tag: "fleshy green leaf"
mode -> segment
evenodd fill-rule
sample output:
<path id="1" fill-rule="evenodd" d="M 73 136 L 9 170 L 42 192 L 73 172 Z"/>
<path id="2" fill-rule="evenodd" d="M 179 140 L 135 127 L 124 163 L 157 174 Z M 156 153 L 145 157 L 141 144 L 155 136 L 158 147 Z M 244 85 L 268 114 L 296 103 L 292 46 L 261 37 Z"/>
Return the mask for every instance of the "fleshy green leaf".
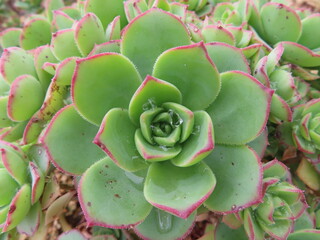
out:
<path id="1" fill-rule="evenodd" d="M 288 236 L 288 240 L 302 240 L 300 239 L 307 240 L 320 240 L 320 230 L 312 229 L 307 229 L 303 230 L 297 231 L 293 233 L 292 233 Z"/>
<path id="2" fill-rule="evenodd" d="M 264 154 L 268 144 L 268 132 L 267 127 L 259 136 L 252 141 L 247 144 L 250 147 L 256 152 L 261 159 L 263 158 Z"/>
<path id="3" fill-rule="evenodd" d="M 240 49 L 224 43 L 214 42 L 213 43 L 209 43 L 205 45 L 209 55 L 212 60 L 220 73 L 228 71 L 237 70 L 245 72 L 250 74 L 250 68 L 247 60 Z"/>
<path id="4" fill-rule="evenodd" d="M 6 220 L 9 209 L 9 205 L 6 206 L 1 208 L 0 209 L 0 223 L 3 224 Z M 2 230 L 1 227 L 0 230 Z"/>
<path id="5" fill-rule="evenodd" d="M 91 12 L 95 14 L 101 21 L 104 28 L 105 30 L 108 25 L 116 16 L 120 16 L 121 22 L 121 26 L 124 27 L 127 23 L 126 16 L 125 18 L 124 6 L 123 1 L 102 0 L 88 0 L 87 2 L 86 0 L 85 11 L 87 12 Z"/>
<path id="6" fill-rule="evenodd" d="M 2 231 L 5 232 L 10 230 L 17 226 L 25 217 L 27 214 L 31 206 L 31 189 L 29 185 L 25 183 L 17 193 L 11 203 L 9 209 L 8 215 Z"/>
<path id="7" fill-rule="evenodd" d="M 75 42 L 74 35 L 76 30 L 72 29 L 65 29 L 57 32 L 52 35 L 51 47 L 55 57 L 61 61 L 69 57 L 76 57 L 81 56 L 81 55 L 80 51 Z"/>
<path id="8" fill-rule="evenodd" d="M 156 145 L 152 145 L 148 142 L 146 140 L 142 134 L 141 130 L 139 129 L 137 130 L 136 130 L 134 139 L 135 141 L 135 145 L 138 151 L 143 158 L 148 161 L 152 162 L 168 160 L 173 158 L 178 155 L 181 151 L 181 146 L 177 145 L 173 147 L 169 147 Z"/>
<path id="9" fill-rule="evenodd" d="M 120 21 L 120 16 L 116 16 L 113 21 L 109 24 L 106 30 L 106 36 L 107 40 L 115 40 L 120 39 L 121 32 Z"/>
<path id="10" fill-rule="evenodd" d="M 19 186 L 17 183 L 7 171 L 6 169 L 1 168 L 0 171 L 0 186 L 2 190 L 1 189 L 0 207 L 3 207 L 9 204 L 15 195 L 17 190 L 18 188 L 19 190 Z M 0 222 L 1 224 L 1 220 Z"/>
<path id="11" fill-rule="evenodd" d="M 293 78 L 291 73 L 287 71 L 281 69 L 277 69 L 272 72 L 269 77 L 270 77 L 270 81 L 271 87 L 272 87 L 277 91 L 275 92 L 285 100 L 289 100 L 293 97 L 295 93 L 295 89 L 294 78 Z"/>
<path id="12" fill-rule="evenodd" d="M 75 58 L 67 58 L 58 65 L 56 73 L 54 77 L 51 82 L 47 92 L 45 100 L 39 111 L 35 114 L 33 116 L 29 121 L 24 132 L 23 139 L 25 144 L 34 142 L 39 136 L 42 131 L 45 127 L 48 122 L 58 110 L 65 106 L 65 98 L 67 98 L 68 89 L 66 85 L 70 85 L 72 75 L 74 71 L 75 65 Z"/>
<path id="13" fill-rule="evenodd" d="M 273 237 L 277 239 L 287 239 L 288 236 L 291 230 L 292 224 L 292 220 L 278 220 L 273 224 L 265 224 L 261 222 L 260 223 L 261 228 L 268 234 Z"/>
<path id="14" fill-rule="evenodd" d="M 21 47 L 27 50 L 33 49 L 40 46 L 45 45 L 50 43 L 51 37 L 51 26 L 49 22 L 45 19 L 37 18 L 30 20 L 24 24 L 22 32 L 20 39 L 20 43 Z"/>
<path id="15" fill-rule="evenodd" d="M 17 141 L 21 139 L 23 135 L 23 133 L 27 124 L 27 121 L 23 122 L 21 122 L 11 127 L 5 129 L 1 129 L 4 131 L 1 134 L 1 140 L 7 141 L 9 142 L 13 142 Z"/>
<path id="16" fill-rule="evenodd" d="M 45 6 L 45 11 L 47 16 L 50 21 L 52 20 L 53 14 L 53 10 L 59 9 L 63 7 L 64 7 L 64 5 L 63 0 L 45 0 L 44 4 Z"/>
<path id="17" fill-rule="evenodd" d="M 114 108 L 109 111 L 106 115 L 103 120 L 99 131 L 95 138 L 94 143 L 101 147 L 109 156 L 114 162 L 122 168 L 127 171 L 136 171 L 147 167 L 147 164 L 143 158 L 139 154 L 135 146 L 134 137 L 136 128 L 133 124 L 129 118 L 128 111 L 123 109 L 118 108 Z"/>
<path id="18" fill-rule="evenodd" d="M 252 213 L 250 208 L 244 210 L 243 215 L 244 228 L 247 234 L 249 239 L 260 240 L 264 240 L 264 236 L 265 234 L 264 232 L 258 224 L 255 219 L 255 218 Z"/>
<path id="19" fill-rule="evenodd" d="M 223 213 L 229 213 L 236 212 L 259 202 L 262 197 L 262 169 L 260 160 L 256 154 L 251 149 L 246 146 L 230 146 L 216 145 L 215 149 L 212 152 L 205 160 L 205 161 L 210 167 L 217 179 L 217 185 L 215 190 L 204 204 L 212 211 Z"/>
<path id="20" fill-rule="evenodd" d="M 134 231 L 143 239 L 163 240 L 164 239 L 168 240 L 179 239 L 184 239 L 189 233 L 192 230 L 196 215 L 196 211 L 192 214 L 186 219 L 182 219 L 154 207 L 151 212 L 145 220 L 139 225 L 135 226 Z"/>
<path id="21" fill-rule="evenodd" d="M 89 53 L 88 57 L 103 53 L 110 52 L 120 53 L 120 45 L 121 41 L 119 40 L 113 40 L 108 42 L 96 45 L 94 47 L 90 54 Z"/>
<path id="22" fill-rule="evenodd" d="M 221 26 L 218 26 L 210 25 L 203 28 L 202 33 L 204 39 L 206 43 L 214 42 L 218 42 L 225 43 L 231 45 L 235 45 L 235 39 L 232 33 L 225 28 Z"/>
<path id="23" fill-rule="evenodd" d="M 46 173 L 49 169 L 50 165 L 50 162 L 49 157 L 44 147 L 40 144 L 33 144 L 28 150 L 27 154 L 29 159 L 37 165 L 42 173 Z"/>
<path id="24" fill-rule="evenodd" d="M 283 99 L 277 94 L 273 94 L 271 102 L 270 112 L 270 116 L 272 116 L 272 118 L 273 122 L 280 123 L 283 121 L 290 122 L 292 119 L 292 112 L 290 107 L 287 102 Z"/>
<path id="25" fill-rule="evenodd" d="M 44 46 L 43 46 L 36 49 L 34 55 L 34 61 L 37 74 L 39 79 L 38 79 L 41 84 L 43 91 L 46 91 L 51 81 L 52 77 L 52 75 L 47 72 L 42 68 L 44 64 L 48 62 L 52 63 L 56 63 L 58 61 L 54 55 L 51 49 L 48 45 Z"/>
<path id="26" fill-rule="evenodd" d="M 20 36 L 22 32 L 22 29 L 18 28 L 9 28 L 5 30 L 3 30 L 0 34 L 0 46 L 4 49 L 10 47 L 18 47 L 20 44 Z"/>
<path id="27" fill-rule="evenodd" d="M 45 131 L 41 141 L 46 148 L 53 163 L 58 167 L 64 171 L 73 174 L 81 174 L 92 164 L 106 155 L 95 145 L 92 142 L 95 135 L 98 130 L 96 126 L 92 125 L 86 121 L 78 114 L 73 105 L 68 105 L 56 114 Z"/>
<path id="28" fill-rule="evenodd" d="M 182 218 L 186 218 L 190 216 L 190 214 L 204 202 L 212 192 L 216 184 L 216 180 L 210 169 L 206 164 L 202 162 L 192 166 L 192 167 L 181 168 L 173 165 L 169 162 L 165 162 L 163 163 L 153 163 L 149 168 L 144 189 L 144 195 L 149 202 L 156 207 Z"/>
<path id="29" fill-rule="evenodd" d="M 121 55 L 114 53 L 106 53 L 97 55 L 77 61 L 77 65 L 73 79 L 71 93 L 72 91 L 73 101 L 77 109 L 86 119 L 95 124 L 99 124 L 107 111 L 115 107 L 127 108 L 131 97 L 141 82 L 139 74 L 132 63 L 128 59 Z M 122 95 L 124 91 L 126 94 Z"/>
<path id="30" fill-rule="evenodd" d="M 72 18 L 76 20 L 82 19 L 81 18 L 81 14 L 80 10 L 83 10 L 81 9 L 76 6 L 67 6 L 65 7 L 59 9 L 59 10 L 65 13 L 71 17 Z"/>
<path id="31" fill-rule="evenodd" d="M 275 68 L 278 64 L 280 60 L 283 53 L 284 49 L 282 45 L 278 45 L 268 54 L 267 58 L 267 62 L 266 66 L 267 74 L 270 75 L 275 69 Z"/>
<path id="32" fill-rule="evenodd" d="M 37 77 L 37 76 L 34 65 L 33 57 L 24 50 L 20 48 L 14 47 L 9 47 L 11 48 L 4 49 L 3 53 L 0 59 L 0 70 L 3 77 L 8 83 L 12 83 L 15 79 L 17 77 L 24 74 L 28 74 Z"/>
<path id="33" fill-rule="evenodd" d="M 300 163 L 298 168 L 296 172 L 299 178 L 310 188 L 315 191 L 319 191 L 320 189 L 320 178 L 319 174 L 315 169 L 314 167 L 307 159 L 303 158 Z"/>
<path id="34" fill-rule="evenodd" d="M 214 132 L 212 124 L 212 121 L 210 117 L 206 112 L 202 111 L 194 112 L 195 120 L 194 127 L 192 135 L 188 139 L 182 146 L 182 150 L 180 154 L 179 154 L 171 160 L 174 165 L 181 167 L 187 167 L 196 164 L 210 154 L 210 153 L 214 147 Z"/>
<path id="35" fill-rule="evenodd" d="M 86 238 L 81 234 L 79 230 L 74 229 L 72 230 L 71 230 L 60 235 L 57 239 L 58 240 L 87 240 L 87 238 Z"/>
<path id="36" fill-rule="evenodd" d="M 40 84 L 39 81 L 30 75 L 22 75 L 14 80 L 11 85 L 8 102 L 8 116 L 14 121 L 23 121 L 27 120 L 39 109 L 43 102 L 44 97 L 44 93 Z"/>
<path id="37" fill-rule="evenodd" d="M 186 27 L 183 24 L 176 16 L 159 9 L 153 8 L 140 15 L 132 21 L 130 23 L 126 28 L 122 35 L 121 53 L 130 58 L 137 67 L 143 78 L 144 77 L 152 72 L 152 69 L 157 57 L 164 51 L 170 48 L 183 45 L 187 45 L 191 43 Z"/>
<path id="38" fill-rule="evenodd" d="M 10 86 L 5 80 L 0 73 L 0 97 L 7 96 L 10 88 Z"/>
<path id="39" fill-rule="evenodd" d="M 8 127 L 14 125 L 14 124 L 10 118 L 8 117 L 7 110 L 8 101 L 8 97 L 0 97 L 0 126 L 1 128 Z"/>
<path id="40" fill-rule="evenodd" d="M 143 112 L 140 116 L 140 126 L 141 132 L 146 141 L 147 141 L 151 144 L 154 144 L 154 140 L 152 136 L 152 132 L 151 125 L 153 120 L 158 114 L 163 112 L 164 110 L 161 108 L 155 108 L 153 109 L 147 110 Z"/>
<path id="41" fill-rule="evenodd" d="M 248 238 L 244 231 L 245 230 L 241 227 L 237 229 L 232 229 L 230 228 L 226 225 L 222 223 L 218 223 L 220 224 L 216 227 L 215 234 L 215 238 L 218 240 L 229 240 L 233 239 L 242 240 L 248 240 Z M 204 240 L 206 240 L 205 238 Z"/>
<path id="42" fill-rule="evenodd" d="M 32 187 L 31 198 L 31 204 L 35 204 L 38 201 L 42 194 L 44 187 L 45 181 L 45 177 L 37 165 L 32 162 L 29 162 L 29 170 L 31 174 L 32 184 L 31 189 Z"/>
<path id="43" fill-rule="evenodd" d="M 65 29 L 72 28 L 73 25 L 75 21 L 68 15 L 65 13 L 59 10 L 55 10 L 57 11 L 53 11 L 53 14 L 52 27 L 53 25 L 56 30 L 61 30 Z"/>
<path id="44" fill-rule="evenodd" d="M 87 13 L 77 24 L 75 27 L 75 39 L 78 47 L 83 56 L 87 56 L 91 51 L 93 48 L 95 44 L 100 44 L 107 41 L 104 31 L 104 29 L 100 20 L 95 14 L 91 13 Z"/>
<path id="45" fill-rule="evenodd" d="M 39 202 L 34 205 L 33 205 L 25 218 L 21 221 L 17 227 L 19 233 L 26 234 L 27 236 L 31 236 L 34 235 L 36 231 L 37 231 L 40 224 L 40 220 L 42 212 L 40 203 Z"/>
<path id="46" fill-rule="evenodd" d="M 111 159 L 105 158 L 96 163 L 89 168 L 83 176 L 80 182 L 78 194 L 79 196 L 81 206 L 89 226 L 97 225 L 105 227 L 118 228 L 127 228 L 143 221 L 151 211 L 152 207 L 145 199 L 143 193 L 143 187 L 144 177 L 139 175 L 139 173 L 133 173 L 125 172 L 113 163 Z"/>
<path id="47" fill-rule="evenodd" d="M 299 38 L 301 34 L 301 22 L 299 17 L 294 10 L 287 6 L 283 4 L 273 3 L 266 3 L 261 9 L 261 20 L 264 31 L 263 35 L 267 41 L 272 44 L 275 44 L 281 41 L 289 41 L 296 42 Z"/>
<path id="48" fill-rule="evenodd" d="M 15 151 L 8 148 L 0 148 L 1 158 L 3 164 L 12 177 L 21 185 L 25 183 L 27 179 L 27 166 L 26 164 L 19 154 Z"/>
<path id="49" fill-rule="evenodd" d="M 191 110 L 202 110 L 210 105 L 216 98 L 220 90 L 220 78 L 217 70 L 214 64 L 210 58 L 203 43 L 201 42 L 196 44 L 171 49 L 161 54 L 154 65 L 153 74 L 156 77 L 169 82 L 176 86 L 181 91 L 182 97 L 182 104 Z"/>
<path id="50" fill-rule="evenodd" d="M 286 60 L 290 62 L 298 65 L 302 67 L 315 67 L 320 65 L 320 55 L 301 45 L 293 42 L 281 42 L 280 44 L 284 45 L 284 49 L 283 58 Z"/>
<path id="51" fill-rule="evenodd" d="M 290 173 L 286 165 L 276 159 L 273 160 L 268 162 L 263 166 L 263 174 L 264 178 L 276 178 L 286 181 L 288 176 L 290 175 Z"/>
<path id="52" fill-rule="evenodd" d="M 182 121 L 181 125 L 182 129 L 182 132 L 180 138 L 180 143 L 182 143 L 186 141 L 189 137 L 193 130 L 194 126 L 194 116 L 193 112 L 181 105 L 174 103 L 167 102 L 167 103 L 162 104 L 162 108 L 163 108 L 168 111 L 172 110 L 173 111 L 177 114 Z"/>
<path id="53" fill-rule="evenodd" d="M 318 31 L 315 31 L 315 29 L 319 28 L 320 24 L 320 15 L 318 14 L 314 14 L 307 17 L 302 20 L 302 33 L 298 42 L 298 43 L 307 47 L 310 49 L 315 49 L 320 47 L 320 45 L 319 41 L 314 40 L 320 38 L 320 35 Z"/>
<path id="54" fill-rule="evenodd" d="M 214 103 L 207 110 L 212 119 L 215 132 L 215 139 L 217 143 L 230 144 L 241 144 L 249 142 L 258 136 L 264 129 L 268 117 L 272 92 L 255 79 L 249 75 L 239 71 L 232 71 L 221 74 L 222 85 L 220 93 Z"/>

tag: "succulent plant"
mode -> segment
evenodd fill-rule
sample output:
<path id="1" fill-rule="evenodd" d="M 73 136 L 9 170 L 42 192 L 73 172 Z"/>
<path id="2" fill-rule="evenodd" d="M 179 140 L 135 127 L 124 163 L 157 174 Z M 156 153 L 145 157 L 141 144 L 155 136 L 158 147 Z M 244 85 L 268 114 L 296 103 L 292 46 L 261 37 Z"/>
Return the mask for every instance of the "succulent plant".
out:
<path id="1" fill-rule="evenodd" d="M 319 105 L 320 99 L 313 99 L 307 103 L 299 106 L 295 108 L 294 113 L 293 134 L 292 132 L 294 142 L 298 149 L 303 152 L 307 154 L 313 154 L 318 155 L 318 149 L 320 148 L 320 144 L 318 136 L 319 136 L 319 124 L 317 124 L 319 121 Z"/>
<path id="2" fill-rule="evenodd" d="M 0 141 L 1 158 L 0 167 L 1 200 L 0 204 L 1 208 L 0 215 L 0 225 L 1 233 L 2 233 L 14 230 L 16 226 L 19 232 L 31 235 L 36 231 L 40 221 L 41 207 L 38 201 L 42 194 L 45 181 L 45 174 L 48 165 L 35 161 L 28 161 L 30 156 L 32 160 L 33 153 L 36 149 L 36 147 L 29 149 L 29 156 L 20 148 L 8 142 Z M 38 161 L 41 158 L 37 158 Z"/>
<path id="3" fill-rule="evenodd" d="M 252 5 L 251 16 L 249 22 L 264 40 L 266 42 L 272 46 L 280 44 L 284 47 L 283 59 L 303 67 L 316 67 L 320 65 L 320 57 L 318 53 L 319 43 L 313 40 L 318 37 L 314 35 L 314 29 L 318 29 L 320 22 L 320 18 L 319 14 L 314 14 L 306 16 L 301 14 L 299 15 L 295 10 L 284 4 L 273 2 L 269 2 L 259 7 L 259 1 Z"/>
<path id="4" fill-rule="evenodd" d="M 289 145 L 294 146 L 305 155 L 306 158 L 314 164 L 317 164 L 319 161 L 319 145 L 317 136 L 318 136 L 317 124 L 319 103 L 319 99 L 314 99 L 306 103 L 299 105 L 294 108 L 293 115 L 293 122 L 289 123 L 282 124 L 279 128 L 279 132 L 282 140 L 285 144 Z"/>
<path id="5" fill-rule="evenodd" d="M 75 191 L 68 192 L 59 198 L 57 183 L 53 180 L 44 187 L 44 176 L 51 178 L 49 159 L 56 168 L 76 178 L 78 198 L 88 226 L 125 229 L 131 227 L 142 239 L 184 239 L 193 228 L 197 215 L 202 213 L 204 208 L 214 212 L 214 220 L 223 222 L 208 224 L 202 239 L 288 239 L 317 238 L 320 212 L 314 191 L 320 191 L 319 130 L 319 58 L 318 53 L 319 43 L 309 36 L 319 24 L 319 15 L 291 9 L 281 1 L 242 0 L 238 1 L 210 0 L 171 1 L 167 0 L 129 0 L 125 1 L 95 0 L 79 1 L 67 7 L 61 0 L 46 0 L 44 13 L 28 17 L 21 28 L 10 28 L 0 33 L 0 45 L 4 49 L 0 61 L 0 178 L 4 179 L 0 183 L 10 187 L 0 193 L 0 221 L 1 239 L 24 233 L 37 239 L 43 238 L 48 225 L 74 195 Z M 58 239 L 85 238 L 79 231 L 72 230 L 61 235 Z M 306 211 L 305 195 L 311 208 Z M 111 239 L 121 238 L 118 231 Z M 291 174 L 285 164 L 292 166 Z M 276 156 L 283 162 L 272 160 Z M 21 204 L 22 195 L 27 200 Z"/>
<path id="6" fill-rule="evenodd" d="M 263 194 L 264 196 L 261 202 L 246 209 L 234 215 L 227 215 L 223 217 L 223 222 L 233 229 L 237 229 L 242 225 L 249 239 L 265 239 L 266 235 L 268 235 L 276 239 L 286 239 L 293 228 L 294 222 L 297 219 L 304 213 L 307 206 L 306 200 L 302 190 L 291 184 L 291 176 L 289 171 L 286 166 L 277 160 L 273 160 L 265 164 L 263 168 L 264 173 L 263 186 Z M 243 231 L 241 229 L 236 230 L 240 235 L 243 235 Z M 223 231 L 221 228 L 219 231 Z"/>
<path id="7" fill-rule="evenodd" d="M 153 8 L 140 15 L 131 22 L 122 33 L 120 53 L 102 53 L 77 60 L 75 71 L 71 84 L 72 105 L 68 105 L 56 114 L 41 137 L 41 142 L 46 148 L 55 166 L 71 174 L 83 174 L 78 191 L 81 205 L 89 225 L 98 225 L 116 228 L 125 228 L 136 225 L 135 229 L 141 236 L 150 237 L 150 224 L 159 225 L 163 221 L 168 222 L 164 230 L 167 235 L 159 234 L 159 238 L 166 236 L 171 239 L 188 233 L 193 223 L 196 209 L 204 202 L 207 207 L 222 212 L 235 212 L 260 200 L 261 185 L 260 160 L 256 153 L 245 145 L 256 138 L 264 130 L 268 114 L 272 92 L 247 73 L 233 70 L 220 75 L 208 54 L 209 45 L 203 43 L 191 44 L 187 29 L 178 18 L 162 10 Z M 251 177 L 242 175 L 237 177 L 236 183 L 223 181 L 228 174 L 246 166 L 250 163 L 252 171 Z M 245 191 L 241 188 L 228 193 L 223 193 L 226 185 L 232 190 L 237 184 L 247 186 Z M 259 101 L 259 109 L 251 107 L 256 103 L 245 92 L 255 95 L 255 101 Z M 93 141 L 111 157 L 100 160 L 105 154 L 91 142 Z M 230 196 L 228 201 L 222 202 L 221 198 L 226 194 Z M 238 156 L 239 161 L 234 160 L 234 156 Z M 113 213 L 105 215 L 105 211 Z M 228 167 L 223 166 L 228 161 Z M 216 190 L 211 194 L 216 184 Z M 186 218 L 188 222 L 179 219 Z M 165 32 L 166 38 L 161 37 Z"/>

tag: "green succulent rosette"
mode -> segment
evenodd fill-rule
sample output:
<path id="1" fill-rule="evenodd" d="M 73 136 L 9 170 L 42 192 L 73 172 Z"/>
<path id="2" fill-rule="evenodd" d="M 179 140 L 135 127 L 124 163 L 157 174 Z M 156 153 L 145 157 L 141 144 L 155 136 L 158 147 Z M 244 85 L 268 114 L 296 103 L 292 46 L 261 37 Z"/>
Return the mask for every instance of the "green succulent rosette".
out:
<path id="1" fill-rule="evenodd" d="M 45 172 L 48 168 L 48 164 L 37 162 L 38 161 L 33 162 L 29 161 L 29 157 L 32 157 L 35 147 L 31 147 L 28 152 L 28 157 L 22 149 L 8 142 L 1 141 L 0 144 L 1 159 L 0 166 L 0 187 L 1 191 L 0 204 L 0 235 L 4 237 L 1 233 L 5 233 L 13 231 L 17 228 L 18 232 L 31 236 L 37 231 L 39 225 L 41 213 L 41 207 L 38 201 L 42 194 L 45 181 Z M 40 157 L 34 157 L 39 161 Z"/>
<path id="2" fill-rule="evenodd" d="M 319 133 L 320 135 L 320 116 L 319 112 L 320 100 L 318 99 L 314 99 L 304 104 L 299 106 L 295 108 L 294 113 L 294 122 L 292 128 L 292 134 L 294 142 L 298 149 L 303 152 L 307 154 L 314 154 L 318 155 L 318 152 L 320 148 Z"/>
<path id="3" fill-rule="evenodd" d="M 288 6 L 286 4 L 273 2 L 261 3 L 258 1 L 253 1 L 251 15 L 248 23 L 253 27 L 264 41 L 272 46 L 277 45 L 282 45 L 284 48 L 283 58 L 287 61 L 303 67 L 316 67 L 320 65 L 320 58 L 318 49 L 320 46 L 317 40 L 316 41 L 318 32 L 313 30 L 319 28 L 320 20 L 320 14 L 301 14 Z"/>
<path id="4" fill-rule="evenodd" d="M 291 122 L 293 113 L 292 112 L 291 107 L 297 104 L 298 100 L 302 100 L 301 99 L 304 94 L 299 92 L 299 86 L 300 80 L 294 78 L 290 68 L 287 66 L 280 66 L 280 60 L 283 54 L 284 50 L 283 46 L 279 45 L 272 50 L 268 55 L 263 57 L 259 60 L 255 66 L 253 75 L 261 82 L 265 85 L 275 90 L 275 92 L 272 97 L 271 109 L 270 112 L 269 121 L 279 124 L 283 122 Z"/>
<path id="5" fill-rule="evenodd" d="M 264 196 L 261 202 L 233 215 L 228 215 L 224 216 L 222 221 L 232 229 L 228 234 L 228 229 L 225 225 L 217 228 L 216 235 L 226 234 L 228 235 L 237 233 L 245 239 L 244 234 L 245 233 L 249 239 L 264 239 L 269 236 L 275 239 L 287 239 L 294 228 L 298 229 L 298 223 L 294 222 L 305 213 L 306 208 L 308 207 L 303 191 L 298 188 L 291 183 L 291 175 L 287 167 L 276 159 L 265 164 L 263 168 L 264 169 L 263 192 Z M 313 228 L 312 225 L 307 227 Z"/>
<path id="6" fill-rule="evenodd" d="M 45 12 L 41 15 L 35 15 L 25 20 L 22 29 L 15 28 L 7 29 L 0 33 L 0 40 L 1 46 L 4 50 L 0 60 L 1 104 L 1 114 L 4 116 L 0 125 L 1 129 L 0 138 L 6 141 L 12 142 L 22 138 L 25 144 L 36 142 L 41 132 L 55 113 L 69 102 L 69 95 L 68 90 L 75 65 L 75 58 L 88 55 L 94 46 L 112 39 L 117 39 L 117 30 L 119 35 L 120 29 L 127 24 L 123 2 L 89 0 L 85 2 L 80 1 L 70 6 L 65 6 L 62 0 L 48 0 L 44 2 Z M 107 35 L 102 31 L 110 25 Z M 101 11 L 102 7 L 108 10 Z M 79 31 L 80 27 L 85 29 Z M 91 37 L 82 37 L 87 35 Z"/>
<path id="7" fill-rule="evenodd" d="M 319 144 L 317 136 L 318 136 L 319 132 L 317 123 L 319 118 L 319 99 L 314 99 L 306 103 L 299 105 L 294 108 L 293 115 L 293 122 L 280 125 L 278 131 L 280 135 L 280 140 L 285 144 L 289 146 L 293 146 L 303 153 L 304 156 L 317 168 L 319 161 Z M 302 164 L 304 166 L 301 168 L 307 168 L 306 165 Z"/>
<path id="8" fill-rule="evenodd" d="M 126 18 L 123 1 L 116 2 L 112 1 L 91 0 L 85 1 L 79 1 L 67 7 L 62 0 L 46 0 L 44 3 L 44 12 L 40 15 L 33 15 L 28 18 L 22 23 L 23 27 L 21 29 L 17 28 L 9 28 L 0 33 L 0 43 L 2 48 L 15 47 L 20 47 L 26 50 L 32 50 L 42 46 L 52 44 L 52 34 L 65 29 L 69 29 L 81 19 L 85 15 L 89 13 L 93 14 L 105 29 L 117 16 L 119 26 L 123 27 L 128 23 Z M 76 51 L 76 47 L 69 44 L 69 51 Z"/>
<path id="9" fill-rule="evenodd" d="M 317 123 L 319 118 L 319 99 L 313 99 L 306 103 L 296 106 L 293 110 L 293 122 L 280 125 L 278 131 L 280 135 L 280 139 L 284 144 L 288 146 L 292 146 L 296 147 L 300 151 L 301 151 L 304 157 L 301 160 L 299 166 L 297 170 L 297 174 L 299 177 L 307 186 L 318 192 L 320 180 L 318 175 L 320 170 L 319 149 L 319 142 L 317 136 L 319 135 L 319 131 Z"/>
<path id="10" fill-rule="evenodd" d="M 202 204 L 219 213 L 236 212 L 261 200 L 262 184 L 262 175 L 260 159 L 256 152 L 247 146 L 261 134 L 265 128 L 270 105 L 272 91 L 265 87 L 242 69 L 249 69 L 245 63 L 242 68 L 233 67 L 220 75 L 209 52 L 210 44 L 199 43 L 191 44 L 189 31 L 177 16 L 156 8 L 152 8 L 133 19 L 121 33 L 121 39 L 88 47 L 88 57 L 76 60 L 76 65 L 71 84 L 71 104 L 58 111 L 45 130 L 40 139 L 54 165 L 65 172 L 75 175 L 82 175 L 78 190 L 78 196 L 88 224 L 116 228 L 126 228 L 134 226 L 136 232 L 144 238 L 165 239 L 174 239 L 188 234 L 193 225 L 197 208 Z M 85 32 L 89 15 L 80 20 L 82 24 L 81 30 Z M 251 143 L 258 148 L 266 142 L 264 136 L 258 144 Z M 238 181 L 224 181 L 232 174 Z M 250 174 L 244 173 L 250 164 Z M 114 49 L 112 43 L 117 43 L 119 47 Z M 254 107 L 258 102 L 259 108 Z"/>

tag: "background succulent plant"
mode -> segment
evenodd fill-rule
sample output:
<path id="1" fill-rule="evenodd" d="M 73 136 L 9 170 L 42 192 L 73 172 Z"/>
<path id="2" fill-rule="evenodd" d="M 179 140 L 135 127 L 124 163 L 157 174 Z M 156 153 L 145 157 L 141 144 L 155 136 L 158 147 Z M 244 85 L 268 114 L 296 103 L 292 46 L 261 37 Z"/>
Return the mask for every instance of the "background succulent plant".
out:
<path id="1" fill-rule="evenodd" d="M 38 201 L 42 194 L 45 182 L 45 174 L 47 170 L 48 163 L 37 161 L 41 158 L 32 158 L 35 147 L 28 149 L 28 154 L 20 148 L 8 142 L 1 141 L 1 166 L 0 170 L 1 184 L 1 226 L 1 233 L 8 232 L 17 228 L 19 232 L 30 236 L 36 232 L 39 225 L 41 213 L 41 207 Z M 34 161 L 30 161 L 29 156 Z"/>

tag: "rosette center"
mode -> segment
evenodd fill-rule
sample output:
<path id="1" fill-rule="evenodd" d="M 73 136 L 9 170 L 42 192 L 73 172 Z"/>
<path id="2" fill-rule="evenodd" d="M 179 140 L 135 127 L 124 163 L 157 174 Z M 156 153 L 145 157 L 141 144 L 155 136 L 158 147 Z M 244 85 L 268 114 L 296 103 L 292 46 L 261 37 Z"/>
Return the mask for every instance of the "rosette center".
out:
<path id="1" fill-rule="evenodd" d="M 142 134 L 146 141 L 153 145 L 157 145 L 165 147 L 172 147 L 181 142 L 182 132 L 185 130 L 183 126 L 184 121 L 190 122 L 190 119 L 186 119 L 185 117 L 181 116 L 184 113 L 188 112 L 191 118 L 193 119 L 193 115 L 191 111 L 182 106 L 178 104 L 172 103 L 164 103 L 161 108 L 156 108 L 145 111 L 140 117 L 140 125 Z M 183 134 L 188 136 L 191 134 Z M 192 129 L 193 123 L 190 126 Z"/>
<path id="2" fill-rule="evenodd" d="M 194 127 L 194 113 L 180 104 L 168 102 L 163 104 L 159 107 L 157 107 L 144 111 L 140 116 L 140 129 L 137 129 L 135 136 L 135 143 L 139 152 L 143 158 L 148 160 L 153 159 L 161 160 L 161 161 L 173 158 L 179 154 L 183 143 L 188 139 L 192 132 Z"/>

